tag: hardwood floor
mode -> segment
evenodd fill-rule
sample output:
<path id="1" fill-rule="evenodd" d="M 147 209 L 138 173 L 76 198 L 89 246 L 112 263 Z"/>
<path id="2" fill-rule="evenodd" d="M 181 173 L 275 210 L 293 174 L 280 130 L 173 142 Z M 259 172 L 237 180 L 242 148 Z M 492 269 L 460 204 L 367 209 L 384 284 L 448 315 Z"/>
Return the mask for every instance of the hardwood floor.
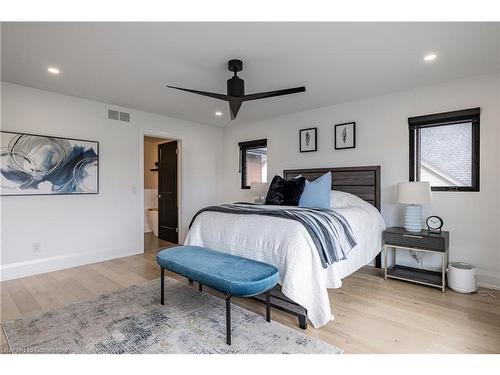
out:
<path id="1" fill-rule="evenodd" d="M 379 269 L 365 267 L 344 280 L 342 289 L 328 291 L 335 319 L 320 329 L 308 328 L 306 333 L 344 349 L 346 353 L 500 353 L 500 292 L 492 290 L 496 298 L 477 295 L 464 295 L 448 290 L 444 293 L 436 289 L 395 280 L 384 280 Z M 155 261 L 156 249 L 174 245 L 147 236 L 145 240 L 147 251 L 143 254 L 4 282 L 0 283 L 1 301 L 1 321 L 7 321 L 33 312 L 46 311 L 159 277 L 159 268 Z M 296 319 L 278 310 L 273 310 L 273 320 L 299 330 Z M 235 299 L 235 303 L 260 314 L 264 314 L 264 306 L 250 299 Z M 2 330 L 1 337 L 2 353 L 7 350 L 6 340 Z M 188 283 L 185 279 L 172 274 L 168 275 Z M 218 292 L 208 291 L 213 294 L 220 296 Z"/>
<path id="2" fill-rule="evenodd" d="M 158 249 L 162 249 L 166 247 L 168 247 L 172 245 L 170 242 L 162 240 L 155 236 L 154 236 L 152 232 L 149 232 L 144 234 L 144 249 L 146 252 L 149 251 L 157 251 Z"/>

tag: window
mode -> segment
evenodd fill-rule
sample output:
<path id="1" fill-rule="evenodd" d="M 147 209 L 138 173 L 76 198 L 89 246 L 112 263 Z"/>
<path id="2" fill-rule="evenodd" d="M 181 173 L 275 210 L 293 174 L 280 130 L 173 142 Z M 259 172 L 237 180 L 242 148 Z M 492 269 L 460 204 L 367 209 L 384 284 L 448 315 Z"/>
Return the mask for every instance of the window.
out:
<path id="1" fill-rule="evenodd" d="M 429 181 L 433 191 L 479 191 L 479 124 L 480 108 L 464 110 L 423 116 L 408 118 L 410 137 L 410 181 Z"/>
<path id="2" fill-rule="evenodd" d="M 260 139 L 262 140 L 257 140 L 239 143 L 240 151 L 240 162 L 241 184 L 241 189 L 249 189 L 252 182 L 267 182 L 267 139 Z"/>

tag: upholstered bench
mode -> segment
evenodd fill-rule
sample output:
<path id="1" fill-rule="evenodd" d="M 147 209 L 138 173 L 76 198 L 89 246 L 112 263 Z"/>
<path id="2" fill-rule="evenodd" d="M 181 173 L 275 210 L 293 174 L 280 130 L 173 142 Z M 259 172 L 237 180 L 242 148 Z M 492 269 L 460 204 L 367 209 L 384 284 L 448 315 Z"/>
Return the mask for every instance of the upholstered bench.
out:
<path id="1" fill-rule="evenodd" d="M 202 284 L 225 294 L 226 306 L 226 343 L 231 346 L 231 297 L 251 297 L 265 292 L 266 298 L 266 319 L 269 323 L 271 319 L 270 302 L 270 291 L 277 283 L 279 279 L 279 270 L 273 266 L 265 263 L 211 250 L 206 248 L 194 246 L 181 246 L 163 250 L 158 253 L 156 259 L 161 268 L 161 304 L 164 304 L 164 269 L 168 270 L 188 278 L 190 282 L 195 281 L 199 283 L 199 290 L 202 291 Z"/>

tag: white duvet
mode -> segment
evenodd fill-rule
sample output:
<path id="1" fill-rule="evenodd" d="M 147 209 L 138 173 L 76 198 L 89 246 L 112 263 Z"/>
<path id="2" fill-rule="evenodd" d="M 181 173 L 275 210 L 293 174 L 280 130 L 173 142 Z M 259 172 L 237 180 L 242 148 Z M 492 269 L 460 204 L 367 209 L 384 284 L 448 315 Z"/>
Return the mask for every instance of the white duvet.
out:
<path id="1" fill-rule="evenodd" d="M 328 295 L 327 288 L 339 288 L 342 284 L 341 280 L 361 267 L 371 262 L 380 251 L 382 244 L 381 234 L 385 227 L 383 219 L 375 207 L 353 195 L 332 190 L 331 206 L 345 217 L 353 230 L 357 244 L 349 253 L 347 259 L 335 263 L 326 269 L 322 267 L 315 245 L 305 227 L 297 221 L 260 215 L 241 215 L 213 212 L 203 212 L 195 220 L 185 240 L 186 245 L 204 246 L 216 250 L 272 264 L 279 269 L 282 292 L 289 298 L 307 309 L 309 320 L 315 328 L 321 327 L 333 318 Z"/>

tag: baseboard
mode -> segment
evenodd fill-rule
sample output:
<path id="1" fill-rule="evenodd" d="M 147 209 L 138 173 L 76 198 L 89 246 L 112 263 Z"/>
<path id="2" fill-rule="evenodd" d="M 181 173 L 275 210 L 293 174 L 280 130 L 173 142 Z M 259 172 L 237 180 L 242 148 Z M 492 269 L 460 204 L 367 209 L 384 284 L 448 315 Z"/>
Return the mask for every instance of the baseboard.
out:
<path id="1" fill-rule="evenodd" d="M 477 285 L 486 288 L 500 290 L 500 274 L 490 271 L 478 269 L 476 271 L 476 281 Z"/>
<path id="2" fill-rule="evenodd" d="M 21 262 L 2 265 L 0 268 L 0 281 L 15 279 L 38 274 L 60 270 L 104 261 L 139 254 L 143 252 L 138 245 L 134 248 L 95 252 L 77 253 L 66 255 L 45 258 Z"/>

